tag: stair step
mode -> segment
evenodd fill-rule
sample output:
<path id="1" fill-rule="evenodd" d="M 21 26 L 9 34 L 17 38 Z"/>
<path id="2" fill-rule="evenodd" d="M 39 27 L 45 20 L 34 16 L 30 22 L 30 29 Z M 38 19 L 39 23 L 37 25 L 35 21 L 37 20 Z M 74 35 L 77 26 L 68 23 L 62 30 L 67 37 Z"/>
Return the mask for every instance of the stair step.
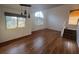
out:
<path id="1" fill-rule="evenodd" d="M 64 38 L 76 41 L 76 30 L 64 29 L 64 31 L 63 38 Z"/>

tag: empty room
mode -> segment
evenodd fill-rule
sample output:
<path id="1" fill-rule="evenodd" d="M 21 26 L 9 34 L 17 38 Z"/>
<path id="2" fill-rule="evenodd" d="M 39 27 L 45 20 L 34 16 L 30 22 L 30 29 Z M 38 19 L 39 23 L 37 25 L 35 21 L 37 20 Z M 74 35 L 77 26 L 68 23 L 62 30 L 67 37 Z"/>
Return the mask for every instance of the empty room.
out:
<path id="1" fill-rule="evenodd" d="M 79 32 L 79 4 L 0 4 L 0 54 L 78 54 L 79 52 L 79 36 L 78 38 Z"/>

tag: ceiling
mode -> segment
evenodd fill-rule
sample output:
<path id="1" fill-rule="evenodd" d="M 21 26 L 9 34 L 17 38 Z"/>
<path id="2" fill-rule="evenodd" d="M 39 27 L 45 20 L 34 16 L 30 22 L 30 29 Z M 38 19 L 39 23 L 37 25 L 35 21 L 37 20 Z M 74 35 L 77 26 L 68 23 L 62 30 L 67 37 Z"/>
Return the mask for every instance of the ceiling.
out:
<path id="1" fill-rule="evenodd" d="M 61 6 L 63 4 L 30 4 L 32 5 L 31 9 L 32 7 L 32 11 L 45 10 L 51 8 L 58 7 L 56 6 Z M 0 7 L 3 7 L 16 9 L 20 9 L 22 7 L 18 4 L 0 4 Z"/>

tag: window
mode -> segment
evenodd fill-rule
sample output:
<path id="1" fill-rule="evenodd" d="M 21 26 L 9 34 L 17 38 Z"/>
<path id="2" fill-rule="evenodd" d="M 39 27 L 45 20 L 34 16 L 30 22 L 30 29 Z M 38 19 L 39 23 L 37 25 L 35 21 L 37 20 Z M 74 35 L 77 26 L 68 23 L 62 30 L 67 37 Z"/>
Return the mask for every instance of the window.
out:
<path id="1" fill-rule="evenodd" d="M 8 15 L 8 17 L 6 14 L 6 21 L 7 29 L 10 29 L 21 28 L 25 27 L 25 19 L 27 18 L 24 17 L 19 16 L 21 17 L 18 16 L 12 16 Z"/>
<path id="2" fill-rule="evenodd" d="M 70 13 L 69 18 L 69 24 L 72 25 L 77 25 L 77 22 L 79 18 L 79 11 L 77 10 L 78 11 L 74 11 Z"/>
<path id="3" fill-rule="evenodd" d="M 6 15 L 6 19 L 7 29 L 13 29 L 17 27 L 17 17 L 7 16 Z"/>
<path id="4" fill-rule="evenodd" d="M 43 25 L 44 23 L 44 19 L 43 21 L 44 16 L 42 12 L 40 11 L 39 11 L 35 13 L 35 18 L 36 16 L 35 20 L 35 24 L 38 25 Z"/>
<path id="5" fill-rule="evenodd" d="M 18 18 L 18 27 L 25 27 L 25 18 L 19 17 Z"/>

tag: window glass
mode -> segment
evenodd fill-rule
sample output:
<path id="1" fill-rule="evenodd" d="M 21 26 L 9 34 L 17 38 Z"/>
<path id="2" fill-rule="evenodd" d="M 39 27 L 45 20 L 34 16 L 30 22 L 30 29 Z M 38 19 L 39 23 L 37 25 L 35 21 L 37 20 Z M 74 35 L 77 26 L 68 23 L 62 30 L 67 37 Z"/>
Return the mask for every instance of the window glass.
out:
<path id="1" fill-rule="evenodd" d="M 17 17 L 10 16 L 6 16 L 6 19 L 7 29 L 13 29 L 17 27 Z"/>
<path id="2" fill-rule="evenodd" d="M 40 11 L 36 12 L 35 13 L 35 24 L 38 25 L 43 25 L 44 23 L 44 18 L 43 20 L 44 16 L 43 13 Z"/>
<path id="3" fill-rule="evenodd" d="M 35 17 L 38 17 L 43 18 L 44 17 L 42 12 L 40 11 L 39 11 L 35 13 Z"/>
<path id="4" fill-rule="evenodd" d="M 44 23 L 42 18 L 36 18 L 35 20 L 35 24 L 38 25 L 43 25 L 43 23 Z"/>
<path id="5" fill-rule="evenodd" d="M 27 18 L 21 17 L 10 16 L 6 16 L 6 23 L 7 29 L 13 29 L 18 28 L 25 27 L 25 19 Z"/>
<path id="6" fill-rule="evenodd" d="M 18 17 L 18 27 L 25 27 L 25 18 L 21 17 Z"/>
<path id="7" fill-rule="evenodd" d="M 77 17 L 75 16 L 76 17 L 72 16 L 74 17 L 69 17 L 69 24 L 73 25 L 77 25 L 77 22 L 79 18 L 77 15 Z"/>
<path id="8" fill-rule="evenodd" d="M 79 18 L 79 11 L 74 11 L 70 13 L 69 18 L 69 24 L 72 25 L 77 25 L 77 22 Z"/>

